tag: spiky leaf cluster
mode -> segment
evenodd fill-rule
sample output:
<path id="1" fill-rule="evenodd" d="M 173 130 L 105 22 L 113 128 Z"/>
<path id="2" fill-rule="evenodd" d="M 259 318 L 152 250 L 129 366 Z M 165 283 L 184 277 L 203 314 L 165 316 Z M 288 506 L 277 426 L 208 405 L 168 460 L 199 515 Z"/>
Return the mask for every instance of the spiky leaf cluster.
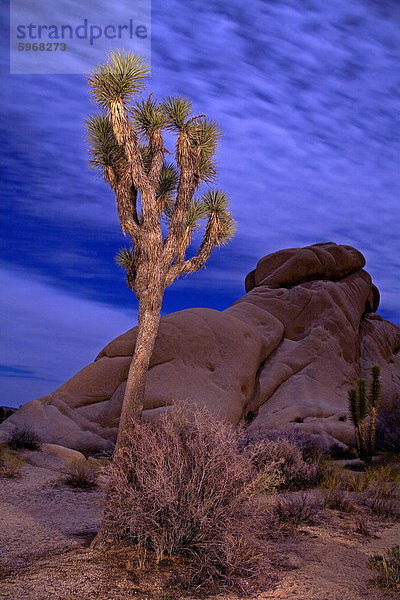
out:
<path id="1" fill-rule="evenodd" d="M 87 140 L 89 144 L 90 162 L 91 167 L 99 170 L 103 173 L 105 168 L 109 167 L 113 167 L 121 165 L 125 162 L 125 156 L 122 147 L 118 145 L 110 121 L 103 113 L 98 115 L 93 115 L 88 117 L 84 124 L 87 132 Z"/>
<path id="2" fill-rule="evenodd" d="M 226 193 L 217 189 L 207 190 L 207 192 L 202 196 L 202 200 L 204 203 L 206 212 L 209 216 L 213 214 L 220 216 L 226 214 L 228 210 L 229 204 L 229 198 Z"/>
<path id="3" fill-rule="evenodd" d="M 214 218 L 216 220 L 217 228 L 217 235 L 218 245 L 223 245 L 229 241 L 233 236 L 236 229 L 234 220 L 228 210 L 229 206 L 229 198 L 227 194 L 221 190 L 215 189 L 210 189 L 202 197 L 202 202 L 204 205 L 205 214 L 210 218 Z"/>
<path id="4" fill-rule="evenodd" d="M 108 60 L 102 64 L 93 69 L 87 77 L 94 101 L 103 109 L 108 109 L 111 103 L 117 100 L 121 101 L 124 105 L 136 94 L 145 88 L 144 81 L 150 74 L 150 66 L 140 57 L 132 53 L 119 50 L 110 52 Z"/>
<path id="5" fill-rule="evenodd" d="M 181 96 L 176 96 L 174 97 L 168 97 L 162 102 L 161 106 L 167 120 L 167 128 L 173 130 L 178 131 L 185 130 L 188 126 L 188 121 L 192 114 L 192 102 L 188 99 Z"/>
<path id="6" fill-rule="evenodd" d="M 166 201 L 170 200 L 175 192 L 179 181 L 179 175 L 178 171 L 173 163 L 164 162 L 161 169 L 156 192 L 158 199 L 162 199 Z"/>
<path id="7" fill-rule="evenodd" d="M 359 414 L 357 404 L 357 397 L 356 390 L 352 389 L 348 391 L 348 395 L 349 411 L 351 420 L 353 424 L 353 425 L 357 426 L 359 422 Z"/>
<path id="8" fill-rule="evenodd" d="M 372 377 L 370 387 L 370 405 L 375 408 L 378 408 L 379 402 L 379 398 L 381 389 L 380 376 L 381 370 L 379 365 L 375 365 L 371 367 L 371 375 Z"/>
<path id="9" fill-rule="evenodd" d="M 123 247 L 117 252 L 114 259 L 116 264 L 123 269 L 126 270 L 130 269 L 133 263 L 134 251 L 133 247 Z"/>
<path id="10" fill-rule="evenodd" d="M 367 417 L 368 413 L 368 405 L 366 380 L 363 378 L 358 378 L 356 381 L 356 397 L 357 409 L 359 421 L 363 420 Z"/>
<path id="11" fill-rule="evenodd" d="M 352 422 L 356 427 L 367 417 L 368 411 L 368 403 L 366 393 L 366 380 L 362 378 L 358 378 L 356 381 L 356 388 L 348 391 L 349 406 L 349 410 Z"/>
<path id="12" fill-rule="evenodd" d="M 218 245 L 222 246 L 226 244 L 233 238 L 236 231 L 236 222 L 230 214 L 224 214 L 219 218 L 218 225 Z"/>
<path id="13" fill-rule="evenodd" d="M 194 198 L 192 202 L 187 214 L 186 227 L 192 231 L 196 229 L 200 221 L 204 219 L 207 215 L 206 209 L 204 203 L 201 199 Z"/>
<path id="14" fill-rule="evenodd" d="M 218 143 L 221 137 L 221 131 L 215 121 L 211 121 L 203 116 L 192 121 L 189 131 L 189 135 L 191 146 L 198 151 L 198 162 L 197 175 L 200 183 L 204 182 L 209 184 L 214 182 L 217 173 L 214 158 Z"/>
<path id="15" fill-rule="evenodd" d="M 155 131 L 159 130 L 165 127 L 167 123 L 167 118 L 162 109 L 162 106 L 150 95 L 148 99 L 146 100 L 137 101 L 134 107 L 130 112 L 132 117 L 133 123 L 139 134 L 148 135 Z"/>

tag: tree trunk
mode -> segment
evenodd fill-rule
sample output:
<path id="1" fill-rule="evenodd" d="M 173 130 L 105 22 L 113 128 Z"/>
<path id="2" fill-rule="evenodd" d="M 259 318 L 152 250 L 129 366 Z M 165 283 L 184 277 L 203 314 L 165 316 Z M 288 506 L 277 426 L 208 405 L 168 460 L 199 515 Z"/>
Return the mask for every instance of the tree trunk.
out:
<path id="1" fill-rule="evenodd" d="M 371 406 L 370 420 L 369 445 L 369 449 L 371 457 L 374 455 L 375 449 L 375 443 L 377 423 L 378 411 L 377 407 L 373 406 L 372 408 Z"/>
<path id="2" fill-rule="evenodd" d="M 162 295 L 153 301 L 146 300 L 139 303 L 139 313 L 135 349 L 129 370 L 119 423 L 118 433 L 113 461 L 117 461 L 123 449 L 134 443 L 133 434 L 134 424 L 141 420 L 142 414 L 148 369 L 159 327 Z M 92 549 L 100 548 L 107 543 L 107 525 L 103 517 L 100 529 L 91 544 Z M 106 504 L 108 504 L 110 489 L 107 493 Z"/>
<path id="3" fill-rule="evenodd" d="M 115 450 L 115 456 L 121 448 L 132 443 L 132 433 L 133 425 L 141 419 L 143 407 L 148 369 L 159 327 L 161 306 L 161 299 L 154 302 L 142 301 L 139 305 L 139 313 L 135 348 L 131 364 L 129 370 L 119 423 L 118 434 Z"/>

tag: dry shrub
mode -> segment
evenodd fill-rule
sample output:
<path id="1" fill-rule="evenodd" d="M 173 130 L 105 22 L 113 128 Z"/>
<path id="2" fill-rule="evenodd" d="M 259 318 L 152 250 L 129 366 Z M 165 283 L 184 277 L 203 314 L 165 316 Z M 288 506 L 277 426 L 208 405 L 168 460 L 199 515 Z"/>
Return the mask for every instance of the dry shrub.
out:
<path id="1" fill-rule="evenodd" d="M 313 497 L 306 493 L 295 493 L 284 496 L 279 496 L 273 506 L 273 515 L 278 522 L 295 528 L 301 524 L 314 524 L 318 522 L 321 510 L 321 503 L 319 499 Z"/>
<path id="2" fill-rule="evenodd" d="M 355 525 L 355 532 L 361 535 L 366 537 L 370 537 L 371 536 L 371 532 L 369 527 L 369 523 L 367 517 L 363 514 L 357 514 L 354 519 Z"/>
<path id="3" fill-rule="evenodd" d="M 368 480 L 365 475 L 365 473 L 350 473 L 328 465 L 325 470 L 324 474 L 319 484 L 320 487 L 326 490 L 338 490 L 356 492 L 361 492 L 367 489 L 369 484 Z"/>
<path id="4" fill-rule="evenodd" d="M 268 433 L 253 435 L 246 444 L 253 454 L 256 465 L 263 470 L 268 466 L 275 469 L 281 481 L 280 488 L 290 490 L 299 490 L 315 486 L 320 478 L 320 456 L 310 442 L 309 437 L 292 432 L 274 434 Z"/>
<path id="5" fill-rule="evenodd" d="M 15 428 L 11 433 L 7 442 L 8 446 L 14 450 L 20 450 L 24 449 L 34 451 L 40 450 L 41 446 L 41 442 L 39 438 L 35 432 L 28 426 Z"/>
<path id="6" fill-rule="evenodd" d="M 355 510 L 354 503 L 350 494 L 346 491 L 339 489 L 327 489 L 324 495 L 324 503 L 325 507 L 343 512 L 349 513 Z"/>
<path id="7" fill-rule="evenodd" d="M 338 489 L 345 489 L 347 476 L 343 472 L 332 466 L 328 464 L 325 467 L 323 475 L 319 483 L 319 487 L 323 489 L 329 490 Z"/>
<path id="8" fill-rule="evenodd" d="M 2 477 L 13 478 L 18 476 L 25 463 L 13 451 L 6 447 L 0 445 L 0 476 Z"/>
<path id="9" fill-rule="evenodd" d="M 164 557 L 181 556 L 190 559 L 191 568 L 190 585 L 211 586 L 216 583 L 234 586 L 243 578 L 249 579 L 257 574 L 263 560 L 255 533 L 261 530 L 265 519 L 259 492 L 266 484 L 271 490 L 275 469 L 255 470 L 250 452 L 240 451 L 240 434 L 231 426 L 214 418 L 207 410 L 197 410 L 189 421 L 183 410 L 176 409 L 156 423 L 142 423 L 134 425 L 134 446 L 121 450 L 110 469 L 108 501 L 103 524 L 108 537 L 117 541 L 128 540 L 135 543 L 144 563 L 147 551 L 153 551 L 159 563 Z"/>
<path id="10" fill-rule="evenodd" d="M 398 518 L 400 514 L 398 486 L 399 475 L 397 469 L 392 465 L 388 464 L 384 465 L 374 465 L 367 470 L 365 477 L 367 484 L 364 491 L 360 495 L 360 502 L 370 510 L 373 514 L 386 519 Z"/>
<path id="11" fill-rule="evenodd" d="M 371 487 L 369 489 L 361 494 L 359 500 L 361 504 L 365 506 L 375 515 L 384 519 L 397 519 L 400 515 L 399 504 L 396 492 L 394 488 L 391 492 L 389 488 L 383 489 L 380 487 Z"/>
<path id="12" fill-rule="evenodd" d="M 373 465 L 367 469 L 366 474 L 366 478 L 369 483 L 380 485 L 384 485 L 388 483 L 395 483 L 400 481 L 399 464 L 394 464 L 387 463 L 385 464 L 377 464 Z"/>
<path id="13" fill-rule="evenodd" d="M 378 575 L 370 581 L 371 583 L 382 588 L 394 588 L 400 590 L 400 544 L 387 549 L 385 555 L 375 555 L 370 557 L 368 561 L 368 568 L 378 570 Z"/>
<path id="14" fill-rule="evenodd" d="M 86 489 L 95 487 L 97 484 L 98 470 L 97 465 L 84 458 L 74 458 L 67 462 L 65 466 L 65 477 L 63 478 L 63 482 L 71 487 Z"/>

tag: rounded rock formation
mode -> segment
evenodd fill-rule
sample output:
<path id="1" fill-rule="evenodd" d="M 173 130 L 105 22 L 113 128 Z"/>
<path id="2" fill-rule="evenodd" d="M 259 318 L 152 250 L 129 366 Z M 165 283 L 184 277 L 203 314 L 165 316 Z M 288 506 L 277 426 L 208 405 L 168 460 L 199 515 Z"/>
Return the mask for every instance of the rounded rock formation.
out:
<path id="1" fill-rule="evenodd" d="M 337 442 L 348 444 L 353 441 L 353 428 L 347 415 L 347 392 L 359 376 L 366 376 L 371 365 L 380 364 L 382 371 L 382 404 L 389 408 L 400 408 L 400 328 L 376 315 L 380 295 L 364 268 L 365 259 L 359 251 L 348 246 L 325 243 L 298 249 L 282 250 L 262 258 L 246 279 L 246 294 L 224 311 L 200 308 L 192 308 L 163 317 L 149 369 L 144 411 L 145 417 L 152 418 L 173 404 L 204 405 L 217 417 L 236 423 L 245 421 L 251 429 L 279 429 L 296 428 L 311 434 L 320 447 L 327 448 Z M 106 448 L 115 440 L 127 374 L 135 343 L 136 333 L 135 327 L 114 340 L 103 349 L 95 360 L 53 393 L 25 405 L 0 426 L 0 441 L 15 427 L 29 424 L 44 441 L 77 449 Z"/>

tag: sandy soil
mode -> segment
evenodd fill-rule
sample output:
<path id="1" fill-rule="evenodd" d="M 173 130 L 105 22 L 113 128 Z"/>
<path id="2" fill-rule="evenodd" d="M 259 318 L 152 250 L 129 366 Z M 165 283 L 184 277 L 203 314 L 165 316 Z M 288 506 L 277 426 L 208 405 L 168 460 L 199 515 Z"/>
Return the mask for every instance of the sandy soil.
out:
<path id="1" fill-rule="evenodd" d="M 161 574 L 155 571 L 149 576 L 139 578 L 134 570 L 129 570 L 129 549 L 101 553 L 90 550 L 89 544 L 100 523 L 103 491 L 99 489 L 88 491 L 71 489 L 60 483 L 61 460 L 43 453 L 26 453 L 28 462 L 19 479 L 0 479 L 0 599 L 5 600 L 127 600 L 135 598 L 157 600 L 172 600 L 178 597 L 171 587 L 166 588 Z M 277 535 L 270 545 L 271 577 L 267 576 L 264 590 L 250 596 L 252 600 L 383 600 L 395 596 L 368 586 L 368 581 L 372 574 L 366 567 L 368 557 L 400 542 L 400 524 L 370 522 L 369 526 L 373 535 L 366 537 L 356 533 L 353 515 L 341 516 L 331 510 L 324 521 L 320 526 L 303 526 L 292 535 Z M 238 596 L 218 595 L 219 600 L 232 600 Z"/>

